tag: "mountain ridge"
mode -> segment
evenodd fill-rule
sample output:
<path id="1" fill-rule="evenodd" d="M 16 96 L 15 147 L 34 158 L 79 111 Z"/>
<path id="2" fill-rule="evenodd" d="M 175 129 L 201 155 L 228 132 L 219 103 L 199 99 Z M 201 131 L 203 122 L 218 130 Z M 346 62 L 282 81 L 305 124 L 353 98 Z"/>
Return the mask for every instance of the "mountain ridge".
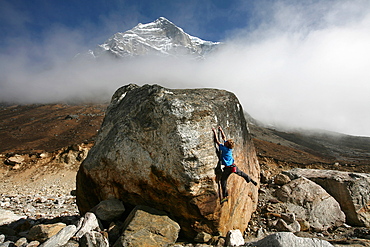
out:
<path id="1" fill-rule="evenodd" d="M 113 35 L 102 44 L 98 45 L 94 50 L 90 50 L 81 56 L 97 59 L 103 57 L 126 58 L 130 58 L 140 56 L 171 56 L 178 57 L 189 56 L 198 59 L 202 59 L 208 54 L 214 51 L 222 43 L 218 42 L 206 41 L 188 34 L 182 29 L 164 17 L 161 17 L 152 22 L 144 24 L 140 23 L 131 29 L 124 32 L 118 32 Z"/>

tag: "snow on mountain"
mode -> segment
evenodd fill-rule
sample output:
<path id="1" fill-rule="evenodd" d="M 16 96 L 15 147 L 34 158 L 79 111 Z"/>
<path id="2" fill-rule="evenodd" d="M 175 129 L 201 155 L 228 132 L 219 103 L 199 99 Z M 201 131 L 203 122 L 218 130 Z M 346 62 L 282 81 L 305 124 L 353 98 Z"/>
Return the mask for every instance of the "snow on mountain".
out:
<path id="1" fill-rule="evenodd" d="M 94 50 L 90 50 L 85 56 L 97 58 L 105 56 L 112 56 L 118 58 L 133 57 L 147 55 L 172 56 L 176 57 L 187 56 L 191 56 L 195 58 L 202 58 L 216 49 L 220 43 L 218 42 L 205 41 L 199 38 L 189 35 L 170 21 L 163 17 L 160 18 L 151 23 L 143 24 L 140 23 L 132 29 L 122 33 L 118 32 Z"/>

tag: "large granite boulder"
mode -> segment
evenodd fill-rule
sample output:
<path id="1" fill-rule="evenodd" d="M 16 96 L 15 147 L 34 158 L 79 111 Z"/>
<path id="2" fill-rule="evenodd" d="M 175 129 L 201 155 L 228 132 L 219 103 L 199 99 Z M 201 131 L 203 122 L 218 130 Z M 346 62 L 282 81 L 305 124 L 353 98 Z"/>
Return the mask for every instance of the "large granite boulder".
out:
<path id="1" fill-rule="evenodd" d="M 283 186 L 280 189 L 276 190 L 276 194 L 279 200 L 285 202 L 288 211 L 295 214 L 295 216 L 308 222 L 309 222 L 311 228 L 317 231 L 324 231 L 330 228 L 341 226 L 345 221 L 345 216 L 340 207 L 339 203 L 321 187 L 315 183 L 305 178 L 298 178 Z"/>
<path id="2" fill-rule="evenodd" d="M 255 180 L 259 181 L 259 166 L 241 105 L 234 94 L 223 90 L 209 89 L 168 89 L 155 85 L 145 85 L 141 87 L 131 84 L 117 90 L 113 97 L 95 144 L 80 167 L 77 176 L 77 204 L 82 215 L 103 200 L 115 198 L 124 202 L 126 209 L 136 205 L 145 205 L 166 212 L 179 223 L 184 233 L 190 237 L 195 237 L 197 232 L 220 233 L 225 234 L 232 229 L 245 229 L 252 213 L 256 209 L 258 198 L 258 188 L 249 183 L 239 176 L 233 175 L 228 179 L 229 201 L 221 205 L 220 196 L 219 175 L 216 168 L 218 161 L 211 128 L 221 125 L 228 137 L 234 139 L 237 144 L 233 151 L 236 164 Z"/>
<path id="3" fill-rule="evenodd" d="M 347 223 L 354 226 L 361 226 L 370 227 L 370 174 L 346 172 L 331 170 L 303 169 L 296 168 L 284 173 L 292 178 L 300 177 L 304 177 L 318 184 L 322 187 L 339 202 L 342 210 L 345 214 Z"/>

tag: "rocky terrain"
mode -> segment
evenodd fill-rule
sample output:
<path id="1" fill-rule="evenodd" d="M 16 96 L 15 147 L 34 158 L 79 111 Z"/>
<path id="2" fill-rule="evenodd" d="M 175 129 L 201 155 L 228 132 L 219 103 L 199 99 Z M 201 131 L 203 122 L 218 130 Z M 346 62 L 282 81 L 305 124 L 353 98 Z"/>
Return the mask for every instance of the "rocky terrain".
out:
<path id="1" fill-rule="evenodd" d="M 77 220 L 78 211 L 75 202 L 75 195 L 76 173 L 81 162 L 86 156 L 87 152 L 93 144 L 98 130 L 102 122 L 107 105 L 76 105 L 55 104 L 51 105 L 0 105 L 0 165 L 1 173 L 0 188 L 1 198 L 0 205 L 2 210 L 9 210 L 19 215 L 33 219 L 34 223 L 49 222 L 58 217 L 62 217 L 66 221 Z M 283 171 L 287 171 L 294 167 L 325 169 L 353 172 L 370 173 L 368 162 L 370 158 L 370 138 L 360 137 L 354 137 L 330 133 L 286 132 L 259 126 L 251 121 L 250 128 L 261 168 L 261 186 L 259 196 L 259 205 L 247 229 L 246 236 L 253 239 L 278 230 L 271 226 L 272 221 L 279 217 L 279 201 L 276 197 L 275 191 L 283 186 L 275 183 L 275 177 Z M 296 235 L 306 237 L 315 237 L 328 240 L 334 245 L 369 246 L 368 240 L 370 235 L 367 227 L 353 227 L 346 225 L 323 231 L 299 231 Z M 2 228 L 1 233 L 9 229 Z M 16 241 L 20 236 L 11 239 Z"/>

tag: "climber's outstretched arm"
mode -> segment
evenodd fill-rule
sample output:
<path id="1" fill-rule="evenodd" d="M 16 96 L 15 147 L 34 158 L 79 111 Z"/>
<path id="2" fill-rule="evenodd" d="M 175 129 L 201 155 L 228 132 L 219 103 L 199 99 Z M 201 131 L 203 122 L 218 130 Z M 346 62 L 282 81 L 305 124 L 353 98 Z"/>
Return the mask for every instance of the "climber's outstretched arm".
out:
<path id="1" fill-rule="evenodd" d="M 215 128 L 212 128 L 212 130 L 214 134 L 214 140 L 219 146 L 220 142 L 218 138 L 217 133 Z"/>
<path id="2" fill-rule="evenodd" d="M 225 141 L 227 140 L 226 136 L 222 128 L 221 127 L 220 125 L 218 128 L 220 130 L 222 139 Z"/>

